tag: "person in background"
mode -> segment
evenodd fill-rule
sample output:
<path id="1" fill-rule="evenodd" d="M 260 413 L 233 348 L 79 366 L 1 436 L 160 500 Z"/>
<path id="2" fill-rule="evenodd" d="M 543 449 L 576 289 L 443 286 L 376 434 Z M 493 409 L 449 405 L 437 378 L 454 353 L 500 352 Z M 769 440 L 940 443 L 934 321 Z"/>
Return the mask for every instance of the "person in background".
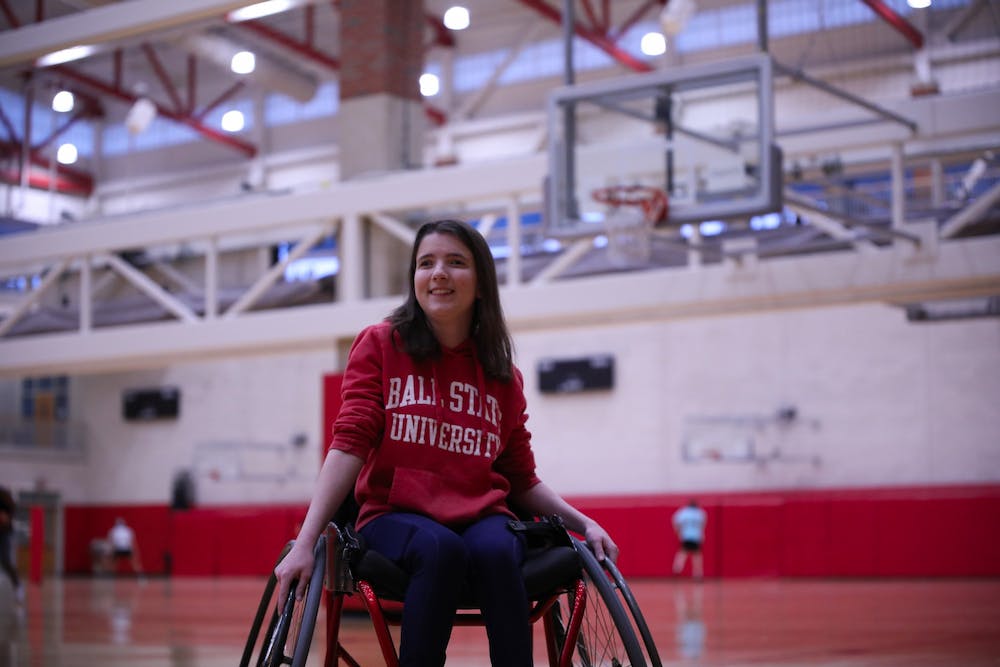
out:
<path id="1" fill-rule="evenodd" d="M 706 512 L 700 507 L 695 499 L 691 499 L 687 505 L 677 510 L 672 517 L 672 524 L 680 543 L 673 562 L 673 572 L 676 576 L 682 571 L 686 561 L 690 555 L 692 565 L 691 570 L 693 576 L 699 579 L 703 578 L 703 565 L 702 548 L 707 520 Z"/>
<path id="2" fill-rule="evenodd" d="M 134 574 L 140 575 L 143 573 L 138 548 L 133 529 L 128 526 L 124 518 L 118 517 L 109 532 L 108 537 L 112 550 L 113 559 L 115 566 L 122 560 L 128 561 Z"/>
<path id="3" fill-rule="evenodd" d="M 485 239 L 464 221 L 440 220 L 422 225 L 411 249 L 408 297 L 386 320 L 361 330 L 351 349 L 343 378 L 342 407 L 334 425 L 332 441 L 305 519 L 294 546 L 276 568 L 280 600 L 285 600 L 293 580 L 298 579 L 297 596 L 302 597 L 312 567 L 314 546 L 322 530 L 352 490 L 360 507 L 356 525 L 369 547 L 399 564 L 410 576 L 401 625 L 399 665 L 431 667 L 444 665 L 461 587 L 468 580 L 482 606 L 493 666 L 528 667 L 532 664 L 529 605 L 520 568 L 525 554 L 521 538 L 508 529 L 509 501 L 536 516 L 559 514 L 569 529 L 583 535 L 599 559 L 618 557 L 618 548 L 600 524 L 573 508 L 536 476 L 521 373 L 512 362 L 512 345 L 501 307 L 495 264 Z"/>
<path id="4" fill-rule="evenodd" d="M 5 487 L 0 487 L 0 568 L 8 578 L 15 595 L 19 601 L 23 600 L 23 590 L 16 567 L 13 561 L 13 537 L 14 531 L 13 518 L 15 513 L 16 505 L 12 492 Z"/>

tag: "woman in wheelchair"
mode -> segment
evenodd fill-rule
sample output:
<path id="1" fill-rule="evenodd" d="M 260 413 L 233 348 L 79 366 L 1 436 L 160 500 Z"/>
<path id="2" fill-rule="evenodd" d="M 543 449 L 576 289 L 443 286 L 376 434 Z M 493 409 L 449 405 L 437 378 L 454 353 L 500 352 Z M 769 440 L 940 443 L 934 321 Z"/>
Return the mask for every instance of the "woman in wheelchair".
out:
<path id="1" fill-rule="evenodd" d="M 523 539 L 508 528 L 512 504 L 536 516 L 559 514 L 569 529 L 583 535 L 598 559 L 617 559 L 618 548 L 600 524 L 575 509 L 538 478 L 530 442 L 522 375 L 512 362 L 512 345 L 501 307 L 495 265 L 486 241 L 474 228 L 459 220 L 439 220 L 422 225 L 412 246 L 408 297 L 387 319 L 363 330 L 354 342 L 344 374 L 341 407 L 312 501 L 294 546 L 275 569 L 280 600 L 284 600 L 294 579 L 299 581 L 296 595 L 301 597 L 314 562 L 313 547 L 330 518 L 353 490 L 360 508 L 355 527 L 371 548 L 397 563 L 410 574 L 401 626 L 399 664 L 423 667 L 443 665 L 462 588 L 470 585 L 481 606 L 488 637 L 492 664 L 513 667 L 532 665 L 529 605 L 520 567 L 524 557 Z"/>

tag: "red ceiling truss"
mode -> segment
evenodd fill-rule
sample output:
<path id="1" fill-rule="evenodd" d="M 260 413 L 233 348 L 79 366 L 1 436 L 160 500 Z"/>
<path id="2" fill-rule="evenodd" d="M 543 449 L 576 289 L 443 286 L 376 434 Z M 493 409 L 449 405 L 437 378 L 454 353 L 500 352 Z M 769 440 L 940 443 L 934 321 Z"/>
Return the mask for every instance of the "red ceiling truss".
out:
<path id="1" fill-rule="evenodd" d="M 123 78 L 124 52 L 119 47 L 111 55 L 111 71 L 107 79 L 68 65 L 55 66 L 49 70 L 61 78 L 81 101 L 76 111 L 47 137 L 32 148 L 25 165 L 30 171 L 24 180 L 16 170 L 0 171 L 0 180 L 10 183 L 27 182 L 31 185 L 73 194 L 89 194 L 93 188 L 93 179 L 88 173 L 61 165 L 52 165 L 42 151 L 51 145 L 67 130 L 82 119 L 103 115 L 100 102 L 87 91 L 131 104 L 140 97 L 126 88 Z M 187 54 L 186 79 L 178 86 L 152 44 L 144 43 L 139 48 L 168 102 L 153 101 L 159 115 L 189 127 L 206 139 L 235 150 L 248 158 L 258 154 L 255 145 L 206 124 L 205 117 L 242 90 L 246 85 L 241 78 L 199 109 L 196 93 L 199 73 L 197 57 Z M 621 38 L 644 17 L 666 4 L 667 0 L 647 0 L 634 8 L 629 16 L 614 17 L 612 0 L 576 0 L 574 34 L 596 46 L 626 68 L 636 72 L 645 72 L 654 69 L 651 64 L 632 55 L 620 45 Z M 261 20 L 254 20 L 230 24 L 235 29 L 248 32 L 318 66 L 334 72 L 340 69 L 340 58 L 317 48 L 316 5 L 307 3 L 301 10 L 302 28 L 300 37 L 290 35 Z M 917 49 L 923 48 L 923 34 L 883 0 L 860 0 Z M 23 140 L 7 115 L 0 108 L 0 155 L 6 159 L 19 158 L 24 149 Z M 440 17 L 428 12 L 424 17 L 431 31 L 428 47 L 455 48 L 455 34 L 445 27 Z M 520 5 L 561 26 L 564 13 L 552 0 L 516 0 Z M 11 0 L 0 0 L 0 15 L 12 29 L 18 29 L 23 22 L 14 11 Z M 446 111 L 425 103 L 424 108 L 430 122 L 440 126 L 448 121 Z M 46 20 L 45 0 L 34 0 L 32 16 L 36 23 Z M 339 2 L 332 0 L 328 5 L 339 12 Z"/>
<path id="2" fill-rule="evenodd" d="M 646 62 L 635 57 L 619 45 L 619 39 L 642 15 L 652 7 L 664 4 L 667 0 L 648 0 L 629 19 L 629 23 L 625 24 L 617 30 L 612 30 L 611 3 L 602 0 L 599 13 L 591 0 L 580 0 L 589 25 L 582 24 L 579 15 L 575 21 L 574 32 L 577 36 L 593 44 L 624 66 L 636 72 L 647 72 L 653 70 L 653 66 Z M 523 5 L 535 11 L 542 16 L 561 25 L 563 20 L 562 11 L 554 7 L 544 0 L 517 0 Z"/>

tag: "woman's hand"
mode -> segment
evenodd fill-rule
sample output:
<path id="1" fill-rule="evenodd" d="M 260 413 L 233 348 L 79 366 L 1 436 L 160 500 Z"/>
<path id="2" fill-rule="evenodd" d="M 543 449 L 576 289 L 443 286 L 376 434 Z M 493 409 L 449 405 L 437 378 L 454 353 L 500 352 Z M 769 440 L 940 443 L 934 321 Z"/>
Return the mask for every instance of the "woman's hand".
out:
<path id="1" fill-rule="evenodd" d="M 313 548 L 298 539 L 291 549 L 275 568 L 274 573 L 278 583 L 278 612 L 282 610 L 293 581 L 297 580 L 295 595 L 297 600 L 301 600 L 312 574 L 314 563 Z"/>
<path id="2" fill-rule="evenodd" d="M 598 561 L 602 561 L 606 558 L 615 563 L 619 554 L 619 549 L 610 536 L 600 525 L 593 521 L 587 523 L 584 534 L 586 541 L 593 551 Z"/>

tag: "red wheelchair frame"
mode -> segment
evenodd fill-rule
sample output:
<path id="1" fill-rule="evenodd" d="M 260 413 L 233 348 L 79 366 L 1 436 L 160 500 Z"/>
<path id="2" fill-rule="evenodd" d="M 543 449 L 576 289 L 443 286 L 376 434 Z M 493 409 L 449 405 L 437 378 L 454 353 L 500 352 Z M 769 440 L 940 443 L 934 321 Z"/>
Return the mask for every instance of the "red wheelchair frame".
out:
<path id="1" fill-rule="evenodd" d="M 646 666 L 661 667 L 657 649 L 634 597 L 617 568 L 609 561 L 598 562 L 586 545 L 567 532 L 557 516 L 537 521 L 511 523 L 526 534 L 530 550 L 523 569 L 531 603 L 530 622 L 543 621 L 548 667 Z M 272 599 L 277 584 L 273 573 L 269 578 L 244 650 L 240 667 L 277 667 L 285 664 L 304 667 L 322 599 L 327 599 L 325 667 L 342 664 L 361 667 L 339 639 L 345 596 L 359 594 L 371 620 L 386 667 L 398 667 L 398 655 L 389 627 L 400 623 L 406 576 L 399 568 L 373 551 L 365 550 L 350 524 L 331 522 L 315 546 L 313 570 L 305 597 L 299 602 L 292 591 L 278 610 Z M 483 619 L 472 601 L 466 601 L 456 615 L 455 625 L 483 625 Z M 268 627 L 262 636 L 260 630 L 269 616 Z M 292 543 L 288 543 L 278 560 L 284 557 Z"/>

